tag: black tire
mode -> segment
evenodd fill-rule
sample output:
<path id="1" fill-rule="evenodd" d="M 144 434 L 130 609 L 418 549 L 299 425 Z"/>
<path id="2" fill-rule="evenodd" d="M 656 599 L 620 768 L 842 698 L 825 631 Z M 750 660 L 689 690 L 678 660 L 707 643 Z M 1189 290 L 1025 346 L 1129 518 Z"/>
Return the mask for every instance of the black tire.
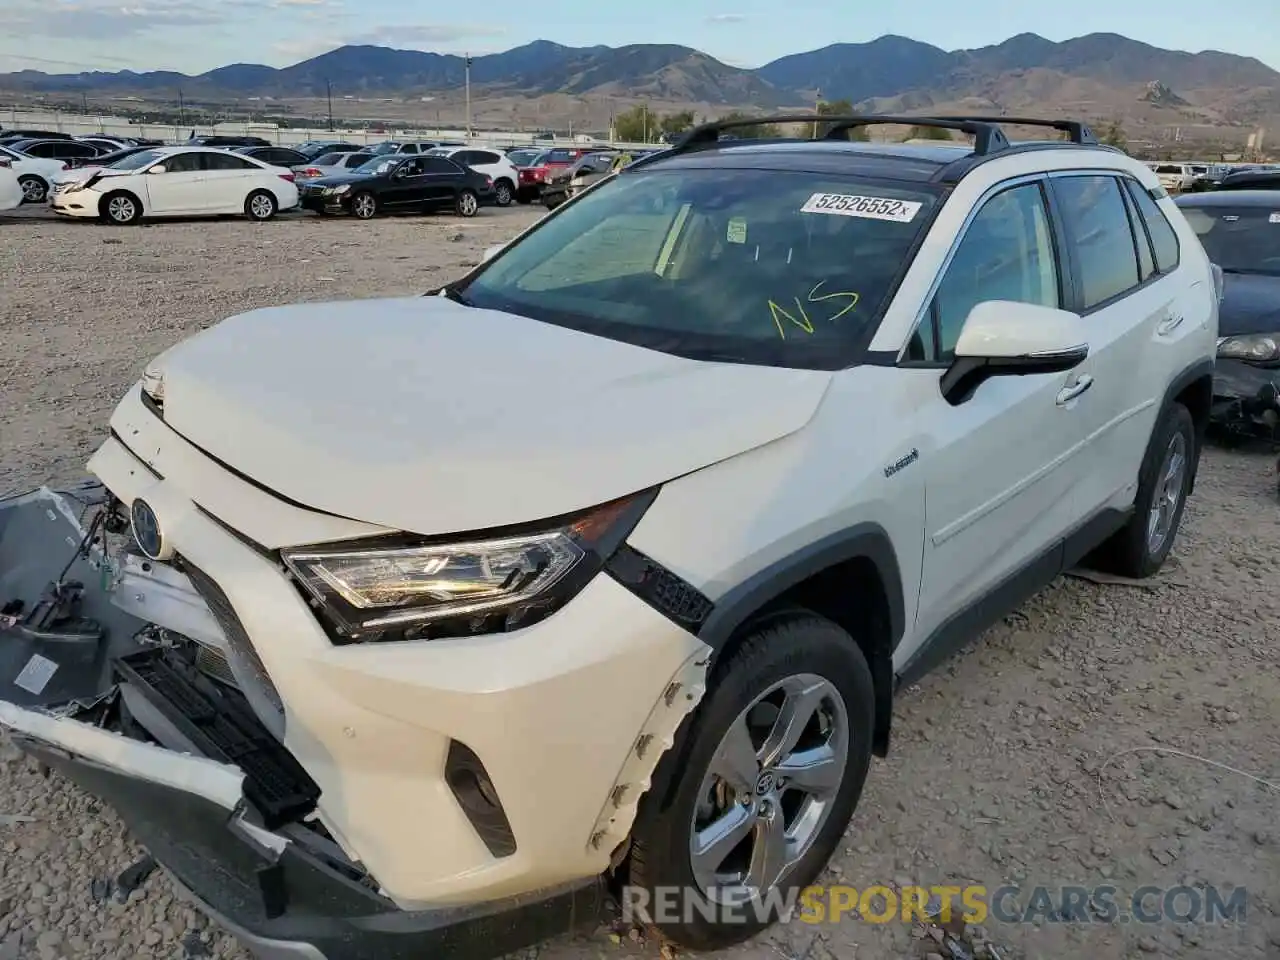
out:
<path id="1" fill-rule="evenodd" d="M 1140 469 L 1134 512 L 1128 523 L 1089 558 L 1089 565 L 1109 573 L 1135 579 L 1147 578 L 1158 572 L 1168 556 L 1176 537 L 1200 453 L 1194 422 L 1187 408 L 1174 402 L 1165 411 L 1157 423 Z M 1166 511 L 1169 518 L 1167 530 L 1157 545 L 1149 534 L 1149 524 L 1157 499 L 1168 494 L 1165 475 L 1170 451 L 1180 446 L 1185 460 L 1179 478 L 1173 485 L 1177 492 L 1176 504 Z"/>
<path id="2" fill-rule="evenodd" d="M 521 205 L 529 205 L 533 200 L 532 196 L 522 195 L 518 193 L 516 196 L 516 202 Z"/>
<path id="3" fill-rule="evenodd" d="M 100 203 L 100 216 L 103 221 L 111 225 L 122 226 L 135 224 L 141 219 L 143 212 L 142 204 L 136 196 L 127 191 L 118 191 L 105 195 Z"/>
<path id="4" fill-rule="evenodd" d="M 468 218 L 475 217 L 479 210 L 479 201 L 477 195 L 469 189 L 463 189 L 458 192 L 455 198 L 454 207 L 458 216 Z"/>
<path id="5" fill-rule="evenodd" d="M 496 181 L 494 185 L 494 198 L 495 204 L 499 207 L 506 207 L 511 205 L 515 195 L 515 190 L 514 186 L 509 179 L 503 178 Z"/>
<path id="6" fill-rule="evenodd" d="M 49 190 L 48 183 L 41 177 L 31 174 L 19 176 L 18 182 L 23 192 L 23 203 L 42 203 L 47 201 Z"/>
<path id="7" fill-rule="evenodd" d="M 376 197 L 373 193 L 366 191 L 361 191 L 352 196 L 349 202 L 349 209 L 355 218 L 367 220 L 373 218 L 378 213 L 379 205 Z"/>
<path id="8" fill-rule="evenodd" d="M 671 917 L 647 914 L 635 918 L 676 943 L 694 950 L 716 950 L 747 940 L 780 917 L 765 906 L 774 898 L 795 904 L 799 891 L 817 879 L 841 840 L 861 794 L 870 763 L 874 720 L 874 690 L 869 666 L 853 638 L 835 623 L 800 609 L 772 619 L 747 636 L 734 653 L 714 667 L 705 698 L 686 723 L 676 745 L 663 757 L 654 776 L 655 787 L 642 800 L 633 830 L 629 882 L 634 891 L 648 891 L 650 904 L 661 903 L 654 891 L 675 888 L 702 901 L 690 908 L 682 901 Z M 804 853 L 765 901 L 740 908 L 734 919 L 708 911 L 695 874 L 691 848 L 696 815 L 703 815 L 704 790 L 718 749 L 730 728 L 748 710 L 757 711 L 756 700 L 785 679 L 812 674 L 837 691 L 846 711 L 843 764 L 827 815 Z M 737 802 L 753 809 L 767 803 L 762 773 L 750 801 L 735 791 L 715 817 L 738 811 Z M 776 811 L 786 809 L 785 792 L 775 795 Z"/>
<path id="9" fill-rule="evenodd" d="M 278 202 L 273 194 L 269 191 L 260 189 L 254 191 L 247 196 L 244 206 L 244 214 L 250 220 L 258 222 L 264 222 L 273 218 L 278 211 Z"/>

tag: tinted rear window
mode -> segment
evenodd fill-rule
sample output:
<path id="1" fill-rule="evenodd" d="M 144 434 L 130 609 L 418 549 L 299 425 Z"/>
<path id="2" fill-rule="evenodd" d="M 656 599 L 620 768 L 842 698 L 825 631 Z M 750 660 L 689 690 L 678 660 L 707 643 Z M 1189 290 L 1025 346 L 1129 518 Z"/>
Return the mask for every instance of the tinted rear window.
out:
<path id="1" fill-rule="evenodd" d="M 548 152 L 544 162 L 555 163 L 569 163 L 577 158 L 577 152 L 569 149 L 556 149 Z"/>
<path id="2" fill-rule="evenodd" d="M 475 304 L 683 356 L 816 369 L 837 369 L 849 363 L 889 300 L 938 201 L 931 189 L 805 172 L 643 169 L 623 174 L 572 203 L 497 258 L 460 292 Z"/>

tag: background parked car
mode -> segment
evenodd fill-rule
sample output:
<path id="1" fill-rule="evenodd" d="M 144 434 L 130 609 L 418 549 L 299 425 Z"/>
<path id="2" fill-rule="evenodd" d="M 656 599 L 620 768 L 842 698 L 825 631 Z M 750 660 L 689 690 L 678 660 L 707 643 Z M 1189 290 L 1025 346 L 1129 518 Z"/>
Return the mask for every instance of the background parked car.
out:
<path id="1" fill-rule="evenodd" d="M 192 137 L 187 142 L 186 146 L 199 146 L 225 148 L 230 148 L 252 146 L 272 146 L 271 142 L 262 138 L 253 136 L 209 135 Z"/>
<path id="2" fill-rule="evenodd" d="M 7 160 L 0 160 L 0 211 L 8 211 L 16 208 L 24 202 L 24 192 L 17 175 L 12 169 Z"/>
<path id="3" fill-rule="evenodd" d="M 110 166 L 128 157 L 155 148 L 144 146 L 130 146 L 113 152 L 101 155 L 79 166 L 69 168 L 52 178 L 51 185 L 55 185 L 61 182 L 70 182 L 76 180 L 85 180 L 96 170 Z"/>
<path id="4" fill-rule="evenodd" d="M 132 224 L 145 217 L 221 215 L 241 213 L 253 220 L 268 220 L 279 211 L 298 206 L 298 191 L 291 171 L 228 151 L 209 148 L 171 147 L 157 148 L 128 157 L 113 166 L 95 171 L 87 180 L 59 185 L 50 198 L 51 208 L 57 213 L 73 217 L 99 218 L 114 224 Z"/>
<path id="5" fill-rule="evenodd" d="M 1277 215 L 1278 197 L 1270 190 L 1235 190 L 1185 195 L 1175 200 L 1213 263 L 1223 271 L 1223 292 L 1219 312 L 1219 339 L 1213 382 L 1212 424 L 1227 433 L 1273 439 L 1280 436 L 1280 396 L 1277 389 L 1277 375 L 1280 371 L 1280 229 Z"/>
<path id="6" fill-rule="evenodd" d="M 1216 190 L 1280 190 L 1280 170 L 1259 169 L 1239 170 L 1226 175 L 1218 185 Z"/>
<path id="7" fill-rule="evenodd" d="M 293 168 L 299 182 L 345 173 L 355 169 L 374 158 L 371 153 L 360 151 L 356 152 L 335 152 L 321 155 L 301 167 Z"/>
<path id="8" fill-rule="evenodd" d="M 273 166 L 277 166 L 291 169 L 309 164 L 309 158 L 299 151 L 288 147 L 269 146 L 267 147 L 241 147 L 233 148 L 236 153 L 251 157 Z"/>
<path id="9" fill-rule="evenodd" d="M 8 145 L 10 149 L 28 156 L 59 161 L 70 167 L 82 166 L 109 152 L 89 143 L 81 142 L 69 139 L 25 140 L 16 141 Z"/>
<path id="10" fill-rule="evenodd" d="M 301 205 L 320 214 L 347 213 L 361 219 L 370 219 L 378 213 L 415 210 L 425 212 L 442 209 L 452 209 L 460 216 L 473 217 L 482 204 L 493 200 L 493 183 L 487 176 L 463 167 L 445 156 L 385 156 L 376 158 L 348 173 L 306 181 L 300 188 Z"/>
<path id="11" fill-rule="evenodd" d="M 446 156 L 461 165 L 467 167 L 490 178 L 493 184 L 495 205 L 502 207 L 509 206 L 515 197 L 519 177 L 517 169 L 509 158 L 496 150 L 467 147 L 440 146 L 430 151 L 430 155 Z"/>
<path id="12" fill-rule="evenodd" d="M 63 132 L 47 131 L 32 129 L 10 129 L 0 133 L 0 144 L 7 144 L 18 140 L 39 139 L 72 139 L 71 135 Z"/>
<path id="13" fill-rule="evenodd" d="M 614 167 L 615 155 L 606 153 L 595 153 L 586 155 L 573 164 L 549 177 L 542 187 L 541 198 L 543 205 L 549 210 L 554 209 L 594 183 L 611 173 Z"/>
<path id="14" fill-rule="evenodd" d="M 76 142 L 87 143 L 109 153 L 118 151 L 134 145 L 128 141 L 112 137 L 87 135 L 74 137 Z"/>
<path id="15" fill-rule="evenodd" d="M 516 198 L 519 203 L 527 204 L 539 199 L 541 194 L 541 190 L 547 175 L 546 159 L 550 152 L 546 150 L 539 150 L 523 164 L 516 162 L 518 176 Z"/>
<path id="16" fill-rule="evenodd" d="M 51 182 L 68 168 L 62 161 L 31 157 L 0 145 L 0 159 L 8 159 L 10 167 L 17 176 L 24 193 L 26 203 L 42 203 L 46 201 Z"/>
<path id="17" fill-rule="evenodd" d="M 307 157 L 310 162 L 323 155 L 337 153 L 343 153 L 364 152 L 365 148 L 359 145 L 345 141 L 331 140 L 314 140 L 297 144 L 293 148 Z"/>
<path id="18" fill-rule="evenodd" d="M 1153 167 L 1163 189 L 1171 193 L 1183 192 L 1191 189 L 1196 179 L 1196 175 L 1191 165 L 1174 163 L 1161 163 Z"/>
<path id="19" fill-rule="evenodd" d="M 407 155 L 416 155 L 425 153 L 442 145 L 435 141 L 408 141 L 391 140 L 378 143 L 366 148 L 367 152 L 371 153 L 377 156 L 406 154 Z"/>

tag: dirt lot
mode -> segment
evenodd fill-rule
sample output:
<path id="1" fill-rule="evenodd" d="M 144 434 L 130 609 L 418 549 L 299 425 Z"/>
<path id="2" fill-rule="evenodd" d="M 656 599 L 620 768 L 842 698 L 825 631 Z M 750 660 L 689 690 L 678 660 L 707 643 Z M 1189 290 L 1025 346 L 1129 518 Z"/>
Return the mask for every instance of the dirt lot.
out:
<path id="1" fill-rule="evenodd" d="M 1121 907 L 1137 887 L 1216 886 L 1226 901 L 1235 886 L 1248 890 L 1244 923 L 1018 923 L 989 918 L 967 942 L 991 941 L 977 956 L 1126 958 L 1135 957 L 1280 957 L 1280 711 L 1280 522 L 1272 460 L 1260 454 L 1210 450 L 1172 563 L 1154 583 L 1139 587 L 1064 579 L 899 701 L 891 758 L 878 763 L 828 882 L 875 884 L 1018 884 L 1024 908 L 1031 887 L 1114 884 Z M 236 311 L 289 301 L 408 294 L 450 278 L 533 217 L 532 210 L 486 212 L 474 221 L 415 217 L 366 223 L 292 218 L 257 226 L 238 221 L 166 224 L 132 230 L 59 222 L 28 213 L 0 219 L 0 492 L 75 476 L 102 434 L 110 408 L 149 357 L 177 339 Z M 177 900 L 159 873 L 126 903 L 96 903 L 91 882 L 125 868 L 139 854 L 113 815 L 59 780 L 42 780 L 30 764 L 0 741 L 0 958 L 241 956 L 242 951 Z M 948 953 L 918 926 L 846 920 L 828 926 L 791 923 L 723 956 L 727 960 L 923 957 Z M 600 931 L 531 950 L 551 960 L 658 954 L 656 945 Z"/>

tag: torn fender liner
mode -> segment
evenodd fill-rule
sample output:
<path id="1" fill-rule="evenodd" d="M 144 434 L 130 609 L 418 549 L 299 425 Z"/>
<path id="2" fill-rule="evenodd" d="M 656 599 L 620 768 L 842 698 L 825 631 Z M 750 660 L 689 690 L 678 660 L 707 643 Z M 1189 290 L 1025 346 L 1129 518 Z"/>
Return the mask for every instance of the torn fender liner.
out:
<path id="1" fill-rule="evenodd" d="M 261 831 L 236 830 L 225 804 L 206 795 L 135 776 L 32 739 L 20 744 L 42 761 L 113 806 L 135 836 L 204 909 L 262 957 L 294 957 L 304 960 L 458 960 L 494 957 L 527 947 L 576 927 L 594 925 L 603 917 L 607 902 L 603 879 L 597 877 L 572 885 L 491 903 L 408 912 L 399 909 L 368 886 L 337 871 L 303 843 Z M 264 838 L 282 841 L 269 850 Z"/>
<path id="2" fill-rule="evenodd" d="M 96 549 L 79 553 L 88 533 L 80 518 L 101 509 L 107 496 L 101 485 L 87 484 L 62 494 L 43 488 L 26 495 L 0 500 L 0 605 L 8 614 L 0 619 L 0 700 L 23 706 L 55 707 L 91 703 L 110 693 L 114 686 L 110 659 L 141 648 L 135 637 L 147 623 L 113 605 L 108 590 L 111 572 Z M 38 629 L 32 629 L 32 616 L 40 618 Z"/>

